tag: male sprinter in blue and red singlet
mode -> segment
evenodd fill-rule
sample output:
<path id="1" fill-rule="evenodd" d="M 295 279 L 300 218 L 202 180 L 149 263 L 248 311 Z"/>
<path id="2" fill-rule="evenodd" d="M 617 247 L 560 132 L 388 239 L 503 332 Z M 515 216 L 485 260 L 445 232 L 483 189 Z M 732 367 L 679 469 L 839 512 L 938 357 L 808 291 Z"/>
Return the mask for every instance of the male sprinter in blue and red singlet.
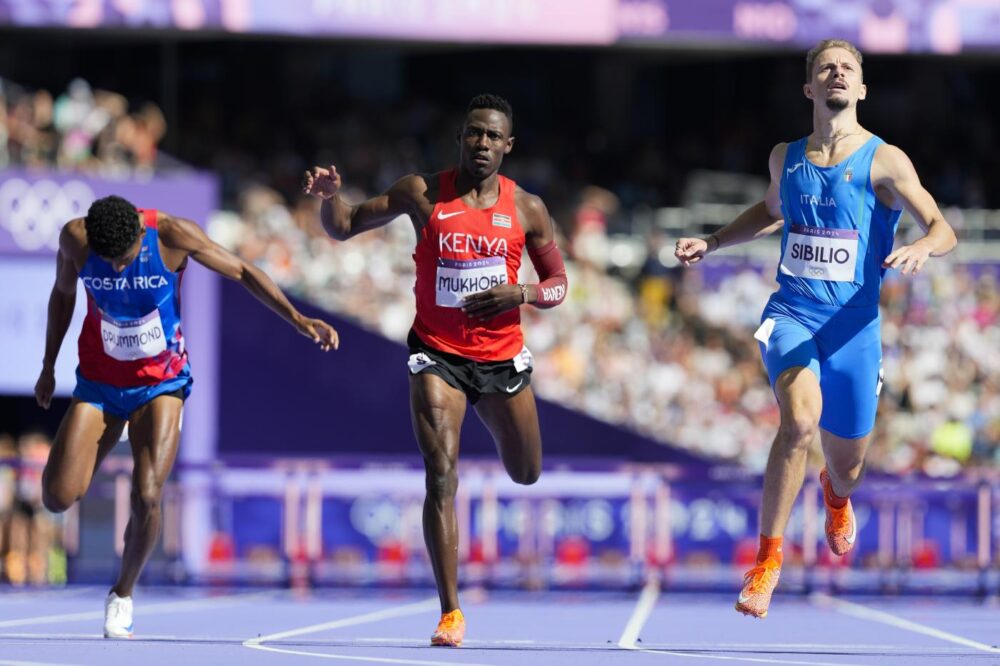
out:
<path id="1" fill-rule="evenodd" d="M 431 641 L 432 645 L 459 646 L 466 630 L 457 595 L 457 526 L 454 507 L 460 430 L 469 401 L 493 436 L 507 472 L 516 483 L 533 484 L 541 472 L 541 436 L 530 379 L 532 356 L 524 346 L 519 308 L 524 303 L 547 309 L 563 301 L 567 286 L 564 264 L 554 241 L 552 223 L 543 202 L 498 173 L 504 157 L 513 149 L 511 104 L 494 94 L 473 97 L 458 135 L 459 167 L 431 175 L 408 175 L 383 194 L 353 207 L 340 199 L 341 177 L 334 166 L 313 169 L 305 174 L 303 191 L 323 199 L 321 214 L 323 226 L 332 237 L 343 240 L 385 224 L 399 216 L 408 214 L 416 231 L 416 316 L 409 339 L 410 405 L 414 431 L 425 463 L 427 492 L 423 512 L 424 536 L 439 591 L 442 617 Z M 524 246 L 540 278 L 540 284 L 518 284 L 517 277 Z"/>
<path id="2" fill-rule="evenodd" d="M 819 475 L 825 498 L 827 542 L 834 553 L 842 556 L 852 548 L 858 531 L 849 497 L 860 483 L 881 387 L 881 347 L 879 297 L 882 278 L 887 268 L 899 269 L 903 275 L 918 273 L 929 257 L 943 256 L 955 247 L 957 238 L 930 194 L 924 189 L 910 160 L 901 150 L 884 142 L 857 123 L 857 104 L 868 93 L 862 78 L 862 56 L 855 46 L 842 40 L 823 40 L 807 54 L 804 94 L 813 104 L 813 133 L 791 144 L 780 143 L 772 150 L 769 162 L 771 183 L 764 199 L 707 239 L 681 238 L 674 253 L 686 265 L 692 265 L 720 247 L 746 242 L 782 229 L 781 258 L 777 278 L 779 288 L 766 305 L 760 327 L 755 334 L 780 410 L 780 424 L 765 471 L 758 562 L 747 574 L 735 608 L 743 614 L 765 618 L 782 565 L 782 536 L 804 478 L 808 448 L 818 429 L 826 465 Z M 926 233 L 914 243 L 892 250 L 894 235 L 904 207 Z"/>
<path id="3" fill-rule="evenodd" d="M 35 389 L 37 403 L 48 409 L 55 388 L 54 365 L 74 311 L 78 277 L 87 292 L 88 309 L 79 339 L 77 385 L 54 442 L 43 475 L 43 502 L 51 512 L 64 512 L 87 492 L 92 476 L 128 424 L 134 463 L 131 497 L 131 515 L 126 531 L 120 574 L 106 601 L 104 635 L 112 639 L 132 636 L 132 590 L 159 536 L 161 492 L 177 454 L 183 401 L 190 392 L 192 382 L 181 325 L 180 282 L 189 257 L 221 275 L 241 282 L 252 294 L 325 350 L 338 347 L 337 331 L 324 322 L 301 315 L 264 273 L 212 242 L 195 223 L 153 210 L 139 210 L 121 197 L 111 196 L 94 201 L 84 219 L 71 220 L 61 231 L 55 284 L 49 300 L 45 358 Z"/>

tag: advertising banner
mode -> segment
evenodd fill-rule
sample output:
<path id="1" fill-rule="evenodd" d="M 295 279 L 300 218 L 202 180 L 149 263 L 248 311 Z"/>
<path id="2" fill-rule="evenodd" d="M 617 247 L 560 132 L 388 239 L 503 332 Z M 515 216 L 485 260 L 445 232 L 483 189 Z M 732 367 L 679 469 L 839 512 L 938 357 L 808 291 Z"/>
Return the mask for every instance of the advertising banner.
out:
<path id="1" fill-rule="evenodd" d="M 607 45 L 619 42 L 697 45 L 767 44 L 802 47 L 830 37 L 853 40 L 864 52 L 912 52 L 953 53 L 1000 48 L 1000 4 L 992 0 L 843 0 L 834 4 L 817 0 L 521 0 L 490 2 L 483 0 L 229 0 L 61 0 L 0 0 L 0 26 L 199 31 L 481 44 L 486 43 Z"/>
<path id="2" fill-rule="evenodd" d="M 502 2 L 488 2 L 484 0 L 287 0 L 281 3 L 270 0 L 166 0 L 138 2 L 117 2 L 110 0 L 81 0 L 58 2 L 43 0 L 0 0 L 0 23 L 37 27 L 168 29 L 347 37 L 477 43 L 566 44 L 610 44 L 617 38 L 616 15 L 618 0 L 588 0 L 585 4 L 572 0 L 506 0 Z"/>
<path id="3" fill-rule="evenodd" d="M 620 42 L 675 44 L 712 43 L 719 45 L 744 42 L 809 48 L 821 39 L 836 38 L 852 41 L 865 53 L 933 52 L 946 54 L 972 50 L 996 49 L 1000 44 L 1000 3 L 977 0 L 896 0 L 881 2 L 865 0 L 845 0 L 835 3 L 809 0 L 621 0 L 619 8 Z"/>

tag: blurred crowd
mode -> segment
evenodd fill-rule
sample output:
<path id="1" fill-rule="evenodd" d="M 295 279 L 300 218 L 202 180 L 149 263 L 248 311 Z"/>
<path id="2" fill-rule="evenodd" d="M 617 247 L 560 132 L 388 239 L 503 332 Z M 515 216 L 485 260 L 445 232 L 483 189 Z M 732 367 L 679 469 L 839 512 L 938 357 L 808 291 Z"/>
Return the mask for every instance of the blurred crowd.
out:
<path id="1" fill-rule="evenodd" d="M 0 433 L 0 580 L 14 586 L 64 583 L 66 579 L 65 555 L 62 551 L 58 520 L 43 507 L 41 476 L 51 445 L 49 438 L 41 433 L 31 432 L 16 438 L 6 433 Z"/>
<path id="2" fill-rule="evenodd" d="M 223 45 L 186 48 L 181 61 L 169 129 L 162 109 L 148 100 L 159 91 L 143 76 L 128 82 L 127 72 L 93 73 L 94 86 L 79 78 L 46 90 L 0 82 L 0 164 L 48 164 L 116 173 L 130 169 L 142 171 L 179 161 L 219 174 L 225 204 L 232 207 L 246 185 L 257 183 L 273 187 L 291 201 L 303 170 L 314 164 L 337 164 L 347 181 L 369 192 L 382 191 L 402 173 L 439 168 L 454 161 L 456 131 L 468 99 L 488 86 L 514 104 L 516 146 L 505 171 L 530 191 L 541 195 L 562 225 L 587 186 L 597 184 L 616 194 L 621 208 L 609 221 L 614 229 L 627 231 L 635 208 L 691 205 L 690 175 L 702 170 L 766 177 L 768 153 L 775 142 L 805 135 L 809 130 L 809 105 L 801 93 L 802 66 L 799 58 L 736 58 L 726 62 L 607 63 L 598 54 L 474 53 L 482 71 L 518 71 L 515 82 L 499 76 L 492 87 L 467 78 L 443 88 L 437 73 L 452 65 L 449 55 L 399 55 L 398 67 L 381 68 L 353 51 L 326 44 L 298 44 L 276 48 Z M 993 105 L 985 91 L 996 86 L 992 68 L 963 67 L 949 61 L 895 63 L 875 57 L 865 68 L 871 90 L 859 112 L 864 125 L 907 150 L 923 180 L 940 203 L 968 208 L 1000 208 L 1000 191 L 985 185 L 1000 179 Z M 690 102 L 678 103 L 670 96 L 674 90 L 699 90 Z M 623 88 L 612 95 L 600 94 L 611 76 Z M 556 79 L 574 95 L 559 95 L 550 84 Z M 233 73 L 254 72 L 253 86 Z M 766 94 L 768 105 L 742 103 Z M 955 105 L 962 109 L 962 123 L 953 122 Z M 172 156 L 159 149 L 168 138 Z M 919 113 L 899 113 L 900 108 L 919 108 Z"/>
<path id="3" fill-rule="evenodd" d="M 65 91 L 55 94 L 43 89 L 30 90 L 0 78 L 0 168 L 11 166 L 33 167 L 55 166 L 61 169 L 95 172 L 108 177 L 121 177 L 131 174 L 150 174 L 158 162 L 158 146 L 167 130 L 164 115 L 155 104 L 147 103 L 137 109 L 130 109 L 126 97 L 118 93 L 93 88 L 83 79 L 73 79 Z"/>
<path id="4" fill-rule="evenodd" d="M 752 334 L 769 293 L 774 290 L 774 264 L 726 261 L 720 256 L 694 270 L 680 270 L 668 259 L 673 239 L 634 224 L 638 210 L 691 201 L 691 175 L 701 168 L 760 176 L 773 128 L 759 129 L 743 116 L 728 117 L 726 132 L 669 132 L 616 139 L 598 130 L 580 128 L 578 116 L 561 116 L 569 126 L 544 130 L 516 124 L 514 133 L 523 137 L 503 171 L 530 191 L 542 194 L 554 217 L 568 261 L 570 292 L 563 306 L 547 312 L 523 309 L 528 342 L 537 359 L 535 384 L 540 395 L 694 452 L 762 469 L 779 419 Z M 242 103 L 228 96 L 194 99 L 192 112 L 202 131 L 180 133 L 179 156 L 220 175 L 225 210 L 213 219 L 210 231 L 216 239 L 264 268 L 285 288 L 321 306 L 348 315 L 394 340 L 404 340 L 413 318 L 413 231 L 405 219 L 342 244 L 329 241 L 319 227 L 317 202 L 297 195 L 302 171 L 312 164 L 337 164 L 345 179 L 345 197 L 356 202 L 384 189 L 402 174 L 451 165 L 462 110 L 414 96 L 391 102 L 330 105 L 321 118 L 308 115 L 308 100 L 302 99 L 304 117 L 294 123 L 275 122 L 273 105 L 234 120 L 219 112 L 222 105 Z M 886 471 L 949 474 L 964 465 L 1000 464 L 1000 324 L 999 263 L 970 266 L 935 259 L 918 279 L 889 275 L 883 294 L 885 381 L 871 464 Z M 113 175 L 148 172 L 166 162 L 158 147 L 167 129 L 162 112 L 152 103 L 131 110 L 125 97 L 75 80 L 58 95 L 0 82 L 0 165 L 53 165 Z M 941 202 L 976 207 L 991 203 L 981 184 L 996 164 L 981 155 L 935 157 L 931 142 L 913 141 L 911 155 L 929 188 Z M 625 231 L 635 234 L 647 260 L 622 278 L 608 273 L 615 263 L 610 234 Z M 982 108 L 971 105 L 969 122 L 938 128 L 987 138 L 948 141 L 974 153 L 990 143 L 991 131 L 980 123 Z M 762 118 L 773 126 L 801 108 Z M 874 114 L 892 100 L 866 102 Z M 562 132 L 574 133 L 575 141 L 561 141 Z"/>
<path id="5" fill-rule="evenodd" d="M 522 307 L 527 344 L 536 356 L 535 389 L 540 396 L 714 459 L 738 462 L 761 471 L 778 424 L 778 412 L 752 336 L 767 297 L 775 288 L 775 265 L 716 257 L 696 269 L 682 270 L 651 259 L 633 281 L 608 275 L 594 248 L 601 247 L 591 213 L 581 211 L 570 235 L 559 240 L 568 253 L 569 293 L 562 306 L 545 312 Z M 883 315 L 885 384 L 870 462 L 873 468 L 895 473 L 918 472 L 947 476 L 967 465 L 1000 464 L 1000 268 L 997 263 L 974 267 L 933 260 L 919 277 L 906 278 L 890 273 L 883 291 Z M 244 191 L 237 211 L 216 215 L 208 232 L 221 243 L 262 267 L 287 290 L 323 307 L 356 318 L 368 328 L 403 342 L 413 318 L 413 229 L 405 217 L 342 244 L 328 240 L 319 227 L 317 201 L 299 197 L 291 208 L 277 191 L 257 185 Z M 653 259 L 668 240 L 653 234 L 647 244 Z M 530 262 L 524 261 L 522 280 L 534 280 Z M 362 200 L 361 190 L 347 190 L 347 199 Z"/>

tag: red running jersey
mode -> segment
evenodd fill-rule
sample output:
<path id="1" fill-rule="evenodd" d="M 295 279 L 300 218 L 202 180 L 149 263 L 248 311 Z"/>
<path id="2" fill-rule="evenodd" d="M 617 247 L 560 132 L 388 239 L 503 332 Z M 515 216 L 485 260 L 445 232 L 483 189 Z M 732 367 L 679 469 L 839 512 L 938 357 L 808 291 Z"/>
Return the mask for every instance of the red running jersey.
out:
<path id="1" fill-rule="evenodd" d="M 516 284 L 526 235 L 518 221 L 515 205 L 516 182 L 499 175 L 499 196 L 494 206 L 484 209 L 470 208 L 455 194 L 456 168 L 439 174 L 439 198 L 417 244 L 413 257 L 416 264 L 416 317 L 412 328 L 419 338 L 434 349 L 478 361 L 492 362 L 512 360 L 524 347 L 519 307 L 488 320 L 473 320 L 461 310 L 462 299 L 468 295 L 485 291 L 500 284 Z"/>

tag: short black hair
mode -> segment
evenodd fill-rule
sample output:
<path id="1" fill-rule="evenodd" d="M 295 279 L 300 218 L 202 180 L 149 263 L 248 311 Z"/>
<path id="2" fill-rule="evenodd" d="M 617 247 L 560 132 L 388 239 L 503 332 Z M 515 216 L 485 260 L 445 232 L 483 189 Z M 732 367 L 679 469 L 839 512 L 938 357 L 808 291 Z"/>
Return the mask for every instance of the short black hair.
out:
<path id="1" fill-rule="evenodd" d="M 504 98 L 498 95 L 492 94 L 480 94 L 472 98 L 469 103 L 467 109 L 467 114 L 472 111 L 478 109 L 490 109 L 499 111 L 507 116 L 512 131 L 513 127 L 513 112 L 511 104 Z"/>
<path id="2" fill-rule="evenodd" d="M 133 204 L 119 196 L 111 195 L 95 200 L 88 210 L 85 220 L 85 228 L 90 249 L 100 257 L 110 259 L 121 257 L 133 244 L 141 231 L 138 212 Z"/>

